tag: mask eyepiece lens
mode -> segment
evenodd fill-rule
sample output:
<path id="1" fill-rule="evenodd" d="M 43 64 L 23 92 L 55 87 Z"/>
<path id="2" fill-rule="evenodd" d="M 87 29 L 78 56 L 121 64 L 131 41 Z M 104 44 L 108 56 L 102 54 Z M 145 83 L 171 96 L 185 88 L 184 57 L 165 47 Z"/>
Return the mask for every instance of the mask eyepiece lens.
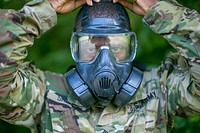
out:
<path id="1" fill-rule="evenodd" d="M 115 34 L 100 35 L 96 34 L 97 35 L 83 34 L 73 33 L 71 40 L 71 49 L 72 55 L 75 61 L 78 62 L 84 62 L 88 63 L 94 61 L 97 56 L 99 55 L 100 51 L 106 47 L 108 48 L 113 56 L 117 62 L 128 62 L 133 60 L 135 56 L 137 44 L 136 37 L 134 33 L 133 32 L 129 32 L 131 33 Z"/>

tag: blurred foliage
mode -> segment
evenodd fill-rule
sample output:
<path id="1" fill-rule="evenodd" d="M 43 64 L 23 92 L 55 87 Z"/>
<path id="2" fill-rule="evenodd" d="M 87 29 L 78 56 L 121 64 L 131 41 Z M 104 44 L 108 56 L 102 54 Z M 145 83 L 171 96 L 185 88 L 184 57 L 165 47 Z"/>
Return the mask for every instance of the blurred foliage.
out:
<path id="1" fill-rule="evenodd" d="M 74 64 L 74 62 L 70 54 L 69 43 L 75 19 L 78 9 L 70 13 L 63 15 L 58 15 L 58 24 L 53 28 L 41 37 L 35 40 L 35 45 L 29 49 L 29 54 L 26 60 L 33 61 L 37 67 L 45 71 L 50 71 L 60 73 L 64 73 L 70 66 Z M 132 30 L 137 34 L 139 46 L 138 47 L 138 52 L 136 58 L 136 60 L 140 61 L 150 66 L 158 66 L 164 57 L 169 51 L 173 50 L 171 46 L 161 37 L 150 30 L 146 25 L 142 23 L 142 17 L 136 15 L 129 11 L 131 21 L 132 25 Z M 200 116 L 196 116 L 189 119 L 176 117 L 175 120 L 175 126 L 171 133 L 198 133 L 200 128 Z M 19 132 L 28 133 L 30 132 L 27 128 L 11 125 L 3 121 L 0 121 L 0 133 L 17 133 Z M 31 0 L 0 0 L 0 8 L 7 9 L 11 8 L 17 10 L 23 7 L 24 4 Z M 178 0 L 179 3 L 190 8 L 200 11 L 199 4 L 200 6 L 200 0 L 193 1 L 183 0 Z"/>

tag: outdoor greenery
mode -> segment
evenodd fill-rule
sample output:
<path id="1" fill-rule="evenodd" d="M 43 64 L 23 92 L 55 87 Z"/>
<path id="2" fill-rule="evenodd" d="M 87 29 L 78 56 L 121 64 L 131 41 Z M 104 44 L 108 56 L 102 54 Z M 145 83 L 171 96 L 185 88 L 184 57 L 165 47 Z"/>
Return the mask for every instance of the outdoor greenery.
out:
<path id="1" fill-rule="evenodd" d="M 69 43 L 71 35 L 73 28 L 75 18 L 78 10 L 72 12 L 64 15 L 58 15 L 58 24 L 52 29 L 36 40 L 34 46 L 29 49 L 29 54 L 26 60 L 34 62 L 37 67 L 45 71 L 51 71 L 59 73 L 64 73 L 70 66 L 74 64 L 73 60 L 70 53 Z M 137 60 L 146 64 L 149 66 L 158 66 L 166 54 L 170 51 L 174 50 L 162 37 L 152 32 L 146 25 L 142 23 L 142 17 L 136 15 L 129 11 L 128 11 L 130 15 L 132 26 L 133 31 L 137 34 L 139 46 L 138 47 L 138 52 L 136 57 L 136 61 Z M 196 116 L 190 119 L 175 117 L 175 126 L 171 133 L 199 133 L 200 127 L 200 116 Z M 20 132 L 27 133 L 31 132 L 29 130 L 23 127 L 15 126 L 9 124 L 3 121 L 0 121 L 0 133 L 18 133 Z M 17 10 L 23 7 L 26 2 L 31 0 L 0 0 L 0 8 L 6 9 L 11 8 Z M 178 0 L 178 2 L 187 7 L 192 8 L 200 12 L 200 0 L 195 0 L 191 1 L 185 0 Z"/>

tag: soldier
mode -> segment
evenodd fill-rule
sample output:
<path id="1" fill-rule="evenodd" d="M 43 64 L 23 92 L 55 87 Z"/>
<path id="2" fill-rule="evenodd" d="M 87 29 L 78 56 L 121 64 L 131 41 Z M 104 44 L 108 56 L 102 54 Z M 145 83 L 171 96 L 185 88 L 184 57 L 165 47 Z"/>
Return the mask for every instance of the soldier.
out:
<path id="1" fill-rule="evenodd" d="M 80 132 L 89 133 L 113 133 L 130 132 L 134 133 L 147 132 L 152 132 L 163 133 L 168 132 L 173 128 L 173 116 L 191 117 L 200 113 L 200 108 L 200 15 L 195 11 L 182 6 L 174 0 L 159 1 L 157 0 L 138 0 L 134 2 L 123 0 L 108 1 L 104 0 L 99 1 L 83 0 L 74 1 L 70 0 L 35 0 L 26 4 L 20 11 L 8 10 L 0 10 L 0 93 L 0 118 L 10 123 L 27 127 L 34 133 L 40 132 L 45 133 L 57 132 L 76 133 Z M 67 13 L 82 5 L 84 5 L 77 16 L 74 31 L 71 38 L 71 53 L 76 63 L 76 66 L 63 75 L 48 72 L 44 72 L 36 68 L 31 62 L 23 62 L 27 55 L 27 47 L 33 45 L 34 39 L 39 37 L 56 24 L 56 13 Z M 144 15 L 143 20 L 153 31 L 163 36 L 177 51 L 176 53 L 170 53 L 163 61 L 160 67 L 146 70 L 142 67 L 133 64 L 137 48 L 137 39 L 135 33 L 131 31 L 128 15 L 123 6 L 128 8 L 132 11 L 139 15 Z"/>

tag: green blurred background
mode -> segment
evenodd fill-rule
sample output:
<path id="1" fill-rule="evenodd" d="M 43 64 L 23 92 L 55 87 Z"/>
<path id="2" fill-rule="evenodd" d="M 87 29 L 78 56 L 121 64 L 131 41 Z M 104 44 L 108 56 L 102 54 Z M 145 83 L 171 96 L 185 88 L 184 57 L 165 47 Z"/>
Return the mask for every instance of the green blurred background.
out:
<path id="1" fill-rule="evenodd" d="M 52 29 L 46 33 L 40 38 L 35 40 L 35 45 L 29 49 L 29 54 L 27 60 L 35 63 L 37 67 L 45 71 L 51 71 L 59 73 L 64 73 L 70 66 L 74 64 L 73 60 L 70 54 L 69 43 L 75 19 L 78 9 L 70 13 L 63 15 L 58 15 L 58 24 Z M 157 35 L 150 30 L 146 25 L 142 23 L 142 17 L 136 15 L 129 11 L 133 31 L 135 31 L 137 35 L 139 44 L 136 59 L 137 60 L 146 64 L 149 66 L 158 66 L 164 57 L 169 51 L 174 50 L 163 38 Z M 175 117 L 175 126 L 171 133 L 199 133 L 200 127 L 200 116 L 195 116 L 195 117 L 188 119 L 183 118 Z M 26 133 L 30 132 L 27 128 L 11 125 L 3 121 L 0 121 L 0 133 L 17 133 L 21 132 Z M 17 10 L 23 7 L 26 2 L 31 0 L 0 0 L 0 8 L 7 9 L 11 8 Z M 189 1 L 187 0 L 178 0 L 179 3 L 190 8 L 200 11 L 200 0 Z"/>

